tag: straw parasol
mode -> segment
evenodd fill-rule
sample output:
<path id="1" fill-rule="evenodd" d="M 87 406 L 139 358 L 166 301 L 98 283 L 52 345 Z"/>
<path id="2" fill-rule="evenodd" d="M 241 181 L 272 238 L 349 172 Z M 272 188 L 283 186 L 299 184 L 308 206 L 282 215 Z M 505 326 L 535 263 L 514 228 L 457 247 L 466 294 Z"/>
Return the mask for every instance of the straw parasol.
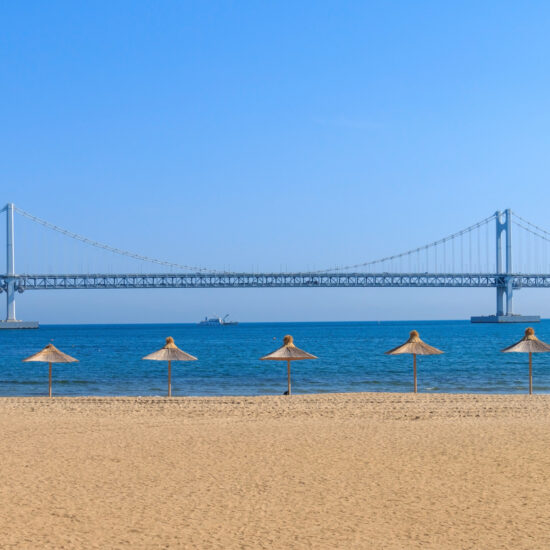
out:
<path id="1" fill-rule="evenodd" d="M 142 358 L 144 360 L 168 361 L 168 396 L 171 397 L 171 361 L 192 361 L 197 360 L 197 358 L 183 351 L 176 346 L 172 337 L 167 337 L 165 346 L 159 350 Z"/>
<path id="2" fill-rule="evenodd" d="M 283 346 L 271 353 L 261 358 L 261 360 L 276 360 L 287 361 L 288 390 L 286 394 L 291 395 L 291 385 L 290 362 L 295 360 L 316 359 L 317 357 L 302 350 L 296 347 L 293 342 L 293 338 L 290 334 L 283 337 Z"/>
<path id="3" fill-rule="evenodd" d="M 535 332 L 533 328 L 530 327 L 526 328 L 524 337 L 518 342 L 500 351 L 508 353 L 512 352 L 529 353 L 529 394 L 532 394 L 532 353 L 539 353 L 550 352 L 550 346 L 540 340 L 535 336 Z"/>
<path id="4" fill-rule="evenodd" d="M 23 362 L 45 362 L 49 363 L 49 397 L 52 398 L 52 363 L 61 363 L 78 362 L 78 360 L 62 352 L 51 343 L 39 352 L 24 359 Z"/>
<path id="5" fill-rule="evenodd" d="M 414 393 L 417 393 L 417 380 L 416 357 L 418 355 L 432 355 L 441 354 L 445 352 L 427 344 L 420 339 L 419 334 L 416 330 L 412 330 L 410 333 L 409 339 L 403 344 L 384 353 L 389 355 L 408 354 L 413 354 Z"/>

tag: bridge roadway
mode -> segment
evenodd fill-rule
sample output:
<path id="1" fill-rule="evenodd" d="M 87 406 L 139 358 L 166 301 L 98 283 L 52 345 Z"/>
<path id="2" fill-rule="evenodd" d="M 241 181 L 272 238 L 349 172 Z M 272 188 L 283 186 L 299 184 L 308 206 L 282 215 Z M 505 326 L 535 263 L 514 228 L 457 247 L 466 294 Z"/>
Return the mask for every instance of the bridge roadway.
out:
<path id="1" fill-rule="evenodd" d="M 105 289 L 182 288 L 270 288 L 283 287 L 290 288 L 349 287 L 401 287 L 502 288 L 511 280 L 513 289 L 528 288 L 550 288 L 550 274 L 494 274 L 466 273 L 462 274 L 442 273 L 304 273 L 200 273 L 116 274 L 40 274 L 0 275 L 0 292 L 8 290 L 8 282 L 12 282 L 16 291 L 21 292 L 28 290 L 79 289 Z"/>

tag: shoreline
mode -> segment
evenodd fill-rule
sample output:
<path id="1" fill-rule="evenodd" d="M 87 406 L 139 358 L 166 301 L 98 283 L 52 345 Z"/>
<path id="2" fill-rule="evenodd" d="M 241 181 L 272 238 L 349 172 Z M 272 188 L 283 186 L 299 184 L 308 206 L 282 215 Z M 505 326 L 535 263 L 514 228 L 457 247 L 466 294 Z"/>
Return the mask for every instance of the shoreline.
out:
<path id="1" fill-rule="evenodd" d="M 274 398 L 290 399 L 287 395 L 280 393 L 252 394 L 229 394 L 211 395 L 203 394 L 199 395 L 179 394 L 173 394 L 169 397 L 165 394 L 144 394 L 140 395 L 124 394 L 84 394 L 80 395 L 62 394 L 55 394 L 55 384 L 52 399 L 47 394 L 35 395 L 0 395 L 0 401 L 12 399 L 50 399 L 54 400 L 73 399 L 105 399 L 122 400 L 126 399 L 161 400 L 200 399 L 252 399 Z M 525 396 L 529 397 L 528 388 L 513 393 L 499 392 L 467 392 L 427 391 L 418 391 L 415 395 L 414 391 L 345 391 L 309 392 L 301 393 L 293 391 L 290 400 L 305 397 L 342 396 L 412 396 L 440 396 L 489 397 L 498 396 L 511 398 Z M 531 397 L 541 396 L 550 398 L 550 391 L 539 391 L 535 389 Z"/>

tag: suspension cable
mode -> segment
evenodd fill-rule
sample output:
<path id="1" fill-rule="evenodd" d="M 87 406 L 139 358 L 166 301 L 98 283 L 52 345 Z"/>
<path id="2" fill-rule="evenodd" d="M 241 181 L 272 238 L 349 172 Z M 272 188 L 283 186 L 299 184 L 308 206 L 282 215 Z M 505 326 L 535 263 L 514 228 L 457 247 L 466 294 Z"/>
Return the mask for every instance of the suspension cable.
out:
<path id="1" fill-rule="evenodd" d="M 533 235 L 538 237 L 550 243 L 550 232 L 547 232 L 539 228 L 537 228 L 538 231 L 542 231 L 543 232 L 549 236 L 547 237 L 538 233 L 534 230 L 527 227 L 516 221 L 517 222 L 514 222 L 517 226 Z M 534 227 L 537 227 L 533 225 L 535 224 L 528 224 Z M 525 222 L 528 223 L 530 222 Z"/>
<path id="2" fill-rule="evenodd" d="M 526 220 L 518 215 L 514 212 L 512 212 L 512 216 L 516 218 L 525 224 L 526 224 L 532 227 L 536 230 L 549 236 L 550 236 L 550 232 Z M 515 221 L 516 224 L 524 229 L 529 230 L 521 225 L 519 222 Z"/>
<path id="3" fill-rule="evenodd" d="M 402 258 L 406 255 L 426 250 L 432 247 L 436 247 L 452 239 L 456 238 L 474 230 L 490 222 L 495 218 L 495 213 L 477 223 L 470 226 L 462 230 L 448 236 L 423 246 L 412 249 L 405 252 L 371 261 L 353 265 L 341 266 L 313 272 L 314 273 L 323 273 L 339 271 L 344 271 L 349 269 L 353 269 L 370 266 L 376 264 L 390 261 Z"/>
<path id="4" fill-rule="evenodd" d="M 82 242 L 88 245 L 114 253 L 123 256 L 138 260 L 174 268 L 199 272 L 220 273 L 228 273 L 207 269 L 207 268 L 192 266 L 165 261 L 123 250 L 100 242 L 89 239 L 85 237 L 62 228 L 35 216 L 15 206 L 14 210 L 23 216 L 41 225 L 71 238 Z"/>

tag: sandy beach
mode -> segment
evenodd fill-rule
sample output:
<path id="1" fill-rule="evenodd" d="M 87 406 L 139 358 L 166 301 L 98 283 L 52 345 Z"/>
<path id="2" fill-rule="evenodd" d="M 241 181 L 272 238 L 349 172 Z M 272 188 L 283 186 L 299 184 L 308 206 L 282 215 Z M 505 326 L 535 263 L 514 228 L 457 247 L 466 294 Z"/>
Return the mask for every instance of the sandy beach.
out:
<path id="1" fill-rule="evenodd" d="M 1 548 L 218 548 L 439 548 L 528 549 L 550 548 L 550 396 L 366 394 L 334 394 L 281 397 L 175 398 L 0 398 L 1 441 L 0 526 Z"/>

